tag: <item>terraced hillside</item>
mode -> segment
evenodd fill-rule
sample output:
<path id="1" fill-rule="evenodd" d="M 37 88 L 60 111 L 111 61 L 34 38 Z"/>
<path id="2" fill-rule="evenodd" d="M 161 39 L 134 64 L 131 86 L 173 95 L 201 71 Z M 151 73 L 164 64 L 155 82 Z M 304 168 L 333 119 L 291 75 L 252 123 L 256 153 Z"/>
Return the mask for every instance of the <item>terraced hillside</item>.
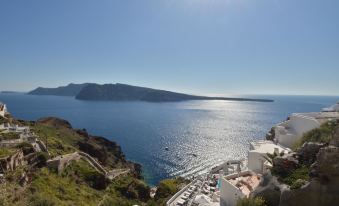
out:
<path id="1" fill-rule="evenodd" d="M 87 133 L 85 129 L 80 130 L 72 128 L 71 124 L 64 120 L 51 117 L 39 119 L 38 121 L 17 121 L 22 125 L 29 126 L 30 128 L 47 147 L 49 153 L 33 151 L 31 144 L 23 144 L 11 149 L 6 149 L 2 148 L 2 156 L 11 155 L 9 151 L 20 150 L 24 151 L 24 160 L 25 164 L 17 166 L 14 170 L 6 170 L 3 177 L 0 182 L 0 206 L 5 205 L 25 206 L 27 205 L 36 206 L 40 205 L 57 206 L 77 205 L 90 206 L 98 205 L 102 206 L 127 205 L 163 205 L 170 195 L 177 190 L 176 185 L 171 185 L 173 191 L 167 191 L 166 184 L 162 184 L 159 188 L 159 192 L 167 195 L 162 195 L 153 199 L 150 198 L 150 187 L 143 182 L 141 175 L 141 165 L 126 160 L 119 145 L 102 137 L 93 136 Z M 80 157 L 66 163 L 61 171 L 49 165 L 51 160 L 69 156 L 72 154 L 78 155 Z M 97 169 L 93 164 L 94 161 L 104 168 L 103 172 Z M 178 180 L 178 185 L 184 180 Z M 110 175 L 111 178 L 106 177 Z"/>

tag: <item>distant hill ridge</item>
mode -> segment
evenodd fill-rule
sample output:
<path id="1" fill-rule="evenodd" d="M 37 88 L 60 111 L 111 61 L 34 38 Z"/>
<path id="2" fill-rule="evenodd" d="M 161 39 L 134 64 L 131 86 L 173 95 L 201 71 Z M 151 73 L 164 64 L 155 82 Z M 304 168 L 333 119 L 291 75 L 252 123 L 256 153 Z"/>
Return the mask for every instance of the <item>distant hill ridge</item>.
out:
<path id="1" fill-rule="evenodd" d="M 65 96 L 76 96 L 84 87 L 88 85 L 88 83 L 79 84 L 75 84 L 71 83 L 66 86 L 62 86 L 55 88 L 47 88 L 39 87 L 29 92 L 28 93 L 28 94 L 35 95 L 46 95 Z"/>
<path id="2" fill-rule="evenodd" d="M 62 87 L 54 88 L 42 88 L 40 87 L 28 93 L 28 94 L 41 95 L 48 95 L 71 96 L 75 96 L 75 98 L 80 100 L 103 101 L 135 101 L 158 102 L 171 102 L 193 100 L 223 100 L 246 101 L 273 102 L 273 100 L 265 99 L 239 98 L 217 97 L 211 97 L 192 95 L 168 91 L 130 85 L 117 83 L 118 84 L 105 84 L 101 85 L 93 83 L 87 83 L 83 84 L 70 84 L 66 86 Z"/>

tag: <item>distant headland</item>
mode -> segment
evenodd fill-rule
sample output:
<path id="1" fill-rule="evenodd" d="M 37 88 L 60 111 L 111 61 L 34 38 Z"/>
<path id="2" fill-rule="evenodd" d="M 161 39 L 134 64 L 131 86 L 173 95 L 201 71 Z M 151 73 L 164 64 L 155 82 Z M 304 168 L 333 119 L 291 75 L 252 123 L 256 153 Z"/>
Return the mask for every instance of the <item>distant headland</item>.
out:
<path id="1" fill-rule="evenodd" d="M 158 102 L 172 102 L 192 100 L 218 100 L 241 101 L 270 102 L 273 102 L 274 100 L 267 99 L 245 98 L 221 97 L 214 97 L 202 96 L 186 94 L 163 90 L 149 88 L 117 83 L 118 84 L 103 84 L 103 85 L 92 83 L 86 83 L 82 84 L 72 84 L 55 88 L 45 88 L 39 87 L 27 93 L 33 95 L 45 95 L 68 96 L 73 96 L 77 99 L 81 100 L 100 101 L 135 101 Z"/>
<path id="2" fill-rule="evenodd" d="M 25 92 L 13 91 L 1 91 L 0 93 L 4 94 L 8 94 L 19 93 L 23 93 Z"/>
<path id="3" fill-rule="evenodd" d="M 28 94 L 35 95 L 46 95 L 65 96 L 76 96 L 83 88 L 89 84 L 90 83 L 76 84 L 71 83 L 66 86 L 62 86 L 55 88 L 47 88 L 39 87 L 29 92 L 28 93 Z"/>

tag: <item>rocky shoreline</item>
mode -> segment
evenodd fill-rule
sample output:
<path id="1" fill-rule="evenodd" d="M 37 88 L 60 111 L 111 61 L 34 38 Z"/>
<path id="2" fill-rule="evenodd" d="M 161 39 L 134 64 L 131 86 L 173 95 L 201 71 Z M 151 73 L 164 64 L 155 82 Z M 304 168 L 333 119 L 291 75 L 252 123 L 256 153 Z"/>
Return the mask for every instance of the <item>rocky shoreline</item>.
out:
<path id="1" fill-rule="evenodd" d="M 30 124 L 41 124 L 58 128 L 65 128 L 71 130 L 77 134 L 81 137 L 74 145 L 79 148 L 80 151 L 87 153 L 95 158 L 102 164 L 107 167 L 116 169 L 117 165 L 121 167 L 121 166 L 129 168 L 132 172 L 135 177 L 142 179 L 142 167 L 140 164 L 136 163 L 126 160 L 125 156 L 122 151 L 120 145 L 113 141 L 107 139 L 103 137 L 97 136 L 92 135 L 87 132 L 86 129 L 74 129 L 70 123 L 66 120 L 54 117 L 48 117 L 39 119 L 35 122 L 30 122 Z"/>

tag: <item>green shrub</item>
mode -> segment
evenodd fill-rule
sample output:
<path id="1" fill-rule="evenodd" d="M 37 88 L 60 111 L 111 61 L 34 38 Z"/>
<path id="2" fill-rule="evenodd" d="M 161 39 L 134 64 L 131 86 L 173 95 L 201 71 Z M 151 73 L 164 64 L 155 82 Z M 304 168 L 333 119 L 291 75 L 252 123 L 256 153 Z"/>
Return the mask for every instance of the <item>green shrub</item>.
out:
<path id="1" fill-rule="evenodd" d="M 293 189 L 299 189 L 300 188 L 308 182 L 302 179 L 299 179 L 294 182 L 292 184 L 290 188 Z"/>
<path id="2" fill-rule="evenodd" d="M 119 203 L 119 201 L 115 199 L 108 197 L 104 199 L 99 206 L 112 206 L 121 204 L 123 203 Z"/>
<path id="3" fill-rule="evenodd" d="M 51 171 L 46 168 L 42 168 L 35 173 L 32 178 L 32 182 L 27 190 L 30 192 L 26 195 L 32 200 L 38 199 L 38 203 L 45 202 L 38 197 L 46 197 L 46 199 L 50 199 L 57 204 L 54 205 L 58 206 L 79 205 L 86 206 L 97 205 L 103 196 L 102 192 L 94 189 L 85 184 L 77 183 L 73 178 L 69 177 L 63 177 Z"/>
<path id="4" fill-rule="evenodd" d="M 31 198 L 29 205 L 30 206 L 57 206 L 57 201 L 55 201 L 53 197 L 45 197 L 41 195 L 36 195 L 32 197 Z"/>
<path id="5" fill-rule="evenodd" d="M 30 143 L 26 142 L 24 142 L 20 143 L 20 144 L 16 146 L 16 148 L 21 149 L 22 149 L 22 150 L 25 156 L 26 155 L 34 152 L 34 148 L 33 147 Z"/>
<path id="6" fill-rule="evenodd" d="M 64 177 L 69 177 L 78 181 L 78 182 L 82 182 L 95 189 L 102 190 L 106 188 L 109 183 L 109 182 L 104 175 L 100 173 L 96 170 L 87 162 L 83 160 L 78 160 L 80 161 L 72 161 L 64 170 L 61 175 Z"/>
<path id="7" fill-rule="evenodd" d="M 240 206 L 266 206 L 265 200 L 261 197 L 251 198 L 252 197 L 248 198 L 244 197 L 246 198 L 242 198 L 238 199 L 237 204 L 235 205 Z"/>
<path id="8" fill-rule="evenodd" d="M 158 205 L 165 205 L 166 201 L 171 197 L 183 187 L 189 183 L 189 181 L 181 177 L 179 177 L 175 179 L 167 179 L 163 180 L 159 183 L 155 197 L 154 196 L 154 202 L 151 201 L 150 202 L 151 206 L 155 201 L 157 204 Z"/>
<path id="9" fill-rule="evenodd" d="M 0 158 L 8 156 L 13 154 L 17 151 L 15 149 L 9 148 L 0 148 Z"/>
<path id="10" fill-rule="evenodd" d="M 138 202 L 135 202 L 131 201 L 118 197 L 113 197 L 115 198 L 110 197 L 106 197 L 101 203 L 101 204 L 97 206 L 130 206 L 136 204 L 138 204 Z"/>
<path id="11" fill-rule="evenodd" d="M 123 196 L 128 199 L 133 200 L 137 200 L 147 202 L 150 198 L 149 196 L 150 192 L 150 188 L 143 181 L 127 176 L 128 177 L 123 176 L 125 177 L 119 177 L 114 179 L 111 185 L 110 190 L 111 191 L 116 191 L 120 194 L 119 195 Z"/>
<path id="12" fill-rule="evenodd" d="M 326 123 L 325 123 L 318 128 L 312 130 L 304 134 L 301 140 L 294 145 L 294 149 L 296 149 L 300 147 L 306 142 L 314 142 L 325 143 L 329 143 L 332 138 L 333 133 L 338 126 L 338 121 L 330 121 Z"/>
<path id="13" fill-rule="evenodd" d="M 0 133 L 0 140 L 13 140 L 18 139 L 20 138 L 20 134 L 15 132 L 10 132 L 6 133 Z"/>
<path id="14" fill-rule="evenodd" d="M 155 197 L 155 199 L 158 199 L 168 197 L 174 195 L 178 190 L 178 185 L 176 180 L 174 179 L 165 179 L 167 180 L 162 180 L 159 184 Z"/>
<path id="15" fill-rule="evenodd" d="M 295 183 L 296 181 L 301 180 L 305 182 L 309 181 L 309 172 L 310 168 L 308 166 L 304 165 L 303 165 L 298 168 L 294 170 L 289 173 L 285 174 L 278 173 L 273 171 L 272 169 L 272 174 L 277 177 L 279 181 L 286 184 L 291 186 L 292 189 L 292 185 L 296 189 L 300 183 Z"/>
<path id="16" fill-rule="evenodd" d="M 0 125 L 6 123 L 7 121 L 4 117 L 0 116 Z"/>
<path id="17" fill-rule="evenodd" d="M 141 181 L 134 181 L 137 183 L 134 185 L 136 192 L 137 190 L 138 198 L 139 199 L 143 201 L 148 201 L 146 200 L 150 199 L 150 187 L 143 182 Z"/>
<path id="18" fill-rule="evenodd" d="M 38 167 L 41 167 L 46 166 L 46 163 L 49 158 L 49 155 L 45 152 L 38 152 L 37 155 L 36 159 L 38 163 L 37 164 Z"/>
<path id="19" fill-rule="evenodd" d="M 80 137 L 72 131 L 68 129 L 58 129 L 54 127 L 49 126 L 40 124 L 36 124 L 31 126 L 31 130 L 37 134 L 40 138 L 46 145 L 52 157 L 54 157 L 60 155 L 71 153 L 77 151 L 77 149 L 73 146 L 75 146 L 77 141 L 79 141 Z"/>

